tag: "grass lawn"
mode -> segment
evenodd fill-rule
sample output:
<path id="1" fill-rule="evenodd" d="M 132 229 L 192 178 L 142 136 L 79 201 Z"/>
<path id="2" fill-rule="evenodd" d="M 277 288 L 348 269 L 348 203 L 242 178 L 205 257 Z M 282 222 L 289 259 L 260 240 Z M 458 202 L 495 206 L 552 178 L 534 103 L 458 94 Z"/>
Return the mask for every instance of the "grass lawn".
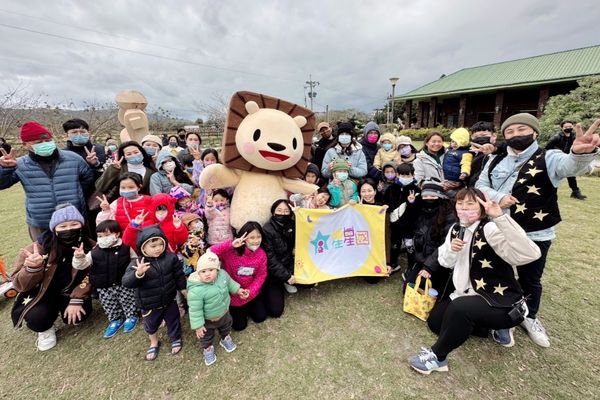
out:
<path id="1" fill-rule="evenodd" d="M 2 361 L 0 368 L 0 399 L 70 399 L 93 398 L 103 399 L 256 398 L 358 399 L 373 398 L 491 399 L 504 398 L 539 399 L 570 398 L 600 398 L 600 365 L 597 361 L 597 347 L 600 342 L 600 303 L 598 295 L 600 253 L 593 241 L 599 236 L 600 178 L 579 178 L 580 186 L 589 199 L 583 202 L 570 199 L 566 183 L 560 188 L 560 202 L 563 219 L 550 252 L 545 277 L 541 316 L 553 345 L 546 350 L 533 344 L 522 330 L 516 329 L 516 347 L 508 349 L 496 345 L 490 340 L 474 338 L 450 355 L 450 372 L 421 376 L 407 367 L 406 358 L 424 345 L 431 345 L 436 338 L 423 323 L 401 311 L 401 277 L 396 275 L 376 285 L 368 285 L 361 278 L 329 282 L 288 297 L 284 317 L 257 325 L 251 323 L 246 331 L 232 334 L 239 348 L 229 355 L 219 347 L 215 366 L 204 367 L 200 350 L 186 321 L 184 333 L 185 348 L 179 356 L 169 356 L 163 347 L 156 362 L 144 362 L 143 357 L 149 341 L 141 328 L 128 335 L 120 333 L 112 339 L 101 339 L 102 332 L 107 322 L 98 303 L 92 319 L 79 327 L 62 327 L 58 333 L 58 346 L 47 352 L 38 352 L 34 346 L 35 334 L 25 329 L 15 331 L 10 321 L 11 301 L 0 300 L 0 338 Z M 11 265 L 19 248 L 28 243 L 21 187 L 0 192 L 0 253 Z M 165 332 L 161 331 L 163 344 L 169 344 Z"/>

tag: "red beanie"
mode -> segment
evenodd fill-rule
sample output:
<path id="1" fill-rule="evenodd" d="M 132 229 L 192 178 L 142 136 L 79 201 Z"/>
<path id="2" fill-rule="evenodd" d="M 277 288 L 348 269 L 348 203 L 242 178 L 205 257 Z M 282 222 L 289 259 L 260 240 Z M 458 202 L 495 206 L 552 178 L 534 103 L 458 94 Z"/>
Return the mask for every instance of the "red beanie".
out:
<path id="1" fill-rule="evenodd" d="M 21 126 L 20 133 L 20 138 L 22 142 L 27 142 L 51 138 L 53 137 L 52 133 L 44 126 L 34 121 L 28 121 Z"/>

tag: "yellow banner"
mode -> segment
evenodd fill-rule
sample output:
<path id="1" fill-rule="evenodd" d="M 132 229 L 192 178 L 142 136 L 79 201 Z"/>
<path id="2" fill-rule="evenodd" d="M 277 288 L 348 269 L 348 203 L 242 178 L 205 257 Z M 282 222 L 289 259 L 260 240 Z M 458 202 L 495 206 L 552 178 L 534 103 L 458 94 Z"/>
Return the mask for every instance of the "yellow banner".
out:
<path id="1" fill-rule="evenodd" d="M 296 223 L 295 269 L 294 275 L 298 284 L 309 284 L 342 278 L 357 276 L 386 276 L 385 235 L 384 237 L 385 215 L 381 206 L 363 205 L 358 204 L 353 206 L 348 205 L 336 210 L 327 210 L 298 208 L 295 213 Z"/>

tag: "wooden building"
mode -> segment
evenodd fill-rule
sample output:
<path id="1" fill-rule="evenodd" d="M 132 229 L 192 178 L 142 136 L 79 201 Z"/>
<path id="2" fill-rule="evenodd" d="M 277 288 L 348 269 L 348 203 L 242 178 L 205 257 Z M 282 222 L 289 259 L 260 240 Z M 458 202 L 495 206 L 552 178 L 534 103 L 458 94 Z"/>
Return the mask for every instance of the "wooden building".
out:
<path id="1" fill-rule="evenodd" d="M 549 98 L 554 95 L 567 93 L 577 87 L 577 80 L 587 76 L 600 75 L 600 45 L 504 62 L 463 69 L 413 90 L 395 98 L 395 102 L 404 102 L 404 113 L 405 117 L 416 113 L 416 120 L 412 119 L 411 124 L 417 127 L 432 127 L 440 125 L 447 127 L 468 127 L 478 121 L 489 121 L 499 127 L 504 120 L 511 115 L 522 112 L 528 112 L 540 117 Z"/>

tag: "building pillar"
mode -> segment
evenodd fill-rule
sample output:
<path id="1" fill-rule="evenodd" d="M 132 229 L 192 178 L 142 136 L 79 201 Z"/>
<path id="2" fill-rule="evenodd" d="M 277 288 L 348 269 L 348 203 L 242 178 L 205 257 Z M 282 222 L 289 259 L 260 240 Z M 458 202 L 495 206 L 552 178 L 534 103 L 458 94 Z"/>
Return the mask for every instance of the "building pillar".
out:
<path id="1" fill-rule="evenodd" d="M 409 100 L 405 102 L 405 118 L 404 125 L 405 123 L 405 128 L 408 129 L 411 127 L 412 104 L 412 100 Z"/>
<path id="2" fill-rule="evenodd" d="M 424 102 L 419 101 L 418 103 L 417 116 L 417 128 L 421 128 L 425 126 L 423 124 L 424 118 L 424 106 L 425 106 Z"/>
<path id="3" fill-rule="evenodd" d="M 549 86 L 543 86 L 541 87 L 540 87 L 538 103 L 537 112 L 537 118 L 540 118 L 543 114 L 545 107 L 546 104 L 549 98 Z"/>
<path id="4" fill-rule="evenodd" d="M 464 127 L 465 123 L 466 112 L 467 100 L 467 96 L 464 94 L 460 96 L 459 110 L 458 121 L 458 127 Z"/>
<path id="5" fill-rule="evenodd" d="M 429 110 L 429 114 L 428 127 L 435 127 L 437 118 L 437 111 L 438 107 L 437 101 L 437 97 L 432 97 L 434 98 L 431 98 L 429 103 L 430 105 Z"/>
<path id="6" fill-rule="evenodd" d="M 494 111 L 494 118 L 493 123 L 497 130 L 500 128 L 501 124 L 503 121 L 504 107 L 503 103 L 504 95 L 504 91 L 497 91 L 496 94 L 495 104 Z"/>

